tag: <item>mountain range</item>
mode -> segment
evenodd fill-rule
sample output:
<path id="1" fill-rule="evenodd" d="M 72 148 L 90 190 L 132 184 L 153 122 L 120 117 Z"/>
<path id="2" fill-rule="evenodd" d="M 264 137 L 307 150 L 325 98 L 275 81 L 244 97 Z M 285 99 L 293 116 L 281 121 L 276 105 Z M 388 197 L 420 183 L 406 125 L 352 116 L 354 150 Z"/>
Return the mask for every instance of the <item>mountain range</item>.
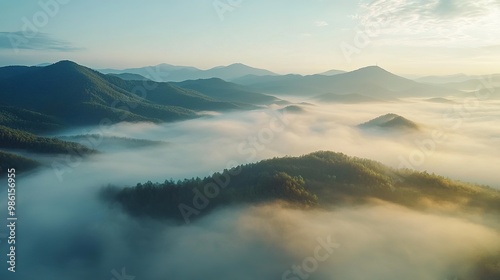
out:
<path id="1" fill-rule="evenodd" d="M 259 105 L 273 103 L 276 98 L 247 90 L 243 87 L 220 80 L 199 80 L 195 82 L 185 83 L 193 88 L 203 89 L 204 93 L 188 88 L 182 88 L 180 84 L 135 80 L 125 80 L 116 76 L 105 75 L 93 70 L 70 61 L 63 61 L 44 67 L 24 67 L 20 66 L 0 68 L 0 121 L 10 119 L 15 128 L 28 117 L 27 114 L 37 114 L 42 115 L 45 123 L 50 123 L 54 125 L 80 125 L 99 124 L 103 119 L 108 120 L 112 123 L 123 121 L 150 121 L 155 122 L 180 120 L 198 117 L 200 111 L 217 111 L 251 109 Z M 14 119 L 18 120 L 17 124 L 13 123 Z"/>
<path id="2" fill-rule="evenodd" d="M 427 76 L 414 79 L 419 82 L 433 84 L 449 84 L 465 82 L 471 80 L 478 80 L 488 78 L 498 79 L 500 78 L 500 74 L 478 75 L 468 75 L 461 73 L 459 74 L 439 76 Z"/>
<path id="3" fill-rule="evenodd" d="M 463 74 L 456 74 L 458 75 L 442 76 L 432 76 L 424 77 L 417 80 L 420 81 L 431 84 L 436 85 L 447 88 L 461 91 L 469 93 L 473 93 L 478 91 L 482 94 L 479 96 L 486 96 L 487 99 L 500 99 L 500 74 L 480 75 L 475 75 L 471 76 Z M 461 94 L 460 97 L 471 97 L 471 94 Z M 473 99 L 478 97 L 472 96 Z"/>
<path id="4" fill-rule="evenodd" d="M 69 61 L 62 61 L 46 67 L 32 67 L 24 69 L 6 79 L 0 79 L 0 95 L 2 105 L 18 107 L 37 112 L 45 115 L 52 116 L 69 125 L 80 124 L 84 125 L 91 124 L 97 124 L 104 119 L 109 119 L 113 122 L 117 122 L 121 119 L 133 121 L 151 121 L 183 119 L 195 116 L 195 112 L 188 108 L 168 107 L 163 104 L 154 104 L 116 85 L 122 79 L 106 76 L 90 69 Z M 124 111 L 124 104 L 131 105 Z"/>
<path id="5" fill-rule="evenodd" d="M 70 61 L 61 61 L 47 66 L 9 66 L 0 68 L 0 125 L 32 132 L 61 128 L 66 126 L 99 124 L 103 119 L 113 123 L 124 121 L 143 121 L 158 122 L 182 120 L 199 117 L 202 112 L 252 109 L 271 104 L 287 104 L 285 101 L 270 95 L 297 95 L 321 102 L 351 103 L 393 101 L 403 97 L 417 97 L 440 98 L 447 96 L 464 96 L 464 91 L 480 82 L 477 80 L 468 80 L 453 84 L 436 85 L 420 83 L 391 73 L 377 66 L 371 66 L 348 72 L 332 70 L 320 74 L 305 76 L 293 74 L 285 75 L 278 75 L 267 70 L 254 68 L 241 64 L 232 64 L 228 66 L 202 70 L 196 68 L 163 64 L 157 66 L 120 70 L 108 69 L 102 72 L 116 72 L 111 74 L 104 74 Z M 177 79 L 192 77 L 197 78 L 173 82 L 155 82 L 154 73 Z M 492 75 L 492 86 L 500 86 L 499 78 Z"/>
<path id="6" fill-rule="evenodd" d="M 0 149 L 4 149 L 2 158 L 15 161 L 20 172 L 34 168 L 38 163 L 29 159 L 4 152 L 23 152 L 57 154 L 70 154 L 76 150 L 79 154 L 89 154 L 97 152 L 76 143 L 59 139 L 38 136 L 66 128 L 72 128 L 76 126 L 111 124 L 124 121 L 131 122 L 165 122 L 183 120 L 200 117 L 206 111 L 224 111 L 253 109 L 280 101 L 279 99 L 250 90 L 243 86 L 227 82 L 217 78 L 186 81 L 179 83 L 155 82 L 134 74 L 106 75 L 70 61 L 62 61 L 46 66 L 9 66 L 0 68 Z M 134 145 L 145 145 L 144 141 L 126 139 L 120 142 Z M 119 139 L 110 139 L 114 146 Z"/>
<path id="7" fill-rule="evenodd" d="M 439 84 L 449 83 L 462 82 L 470 79 L 473 78 L 463 73 L 459 73 L 459 74 L 448 75 L 438 76 L 435 75 L 431 76 L 427 76 L 416 78 L 415 81 L 422 82 L 422 83 Z"/>
<path id="8" fill-rule="evenodd" d="M 457 90 L 439 86 L 420 83 L 393 74 L 377 66 L 370 66 L 349 72 L 337 74 L 332 76 L 318 75 L 303 76 L 299 75 L 271 76 L 247 76 L 232 81 L 241 84 L 260 92 L 279 95 L 295 95 L 315 97 L 323 101 L 338 100 L 340 95 L 354 95 L 352 99 L 363 99 L 367 101 L 371 99 L 386 100 L 394 99 L 400 97 L 431 97 L 453 95 L 459 95 L 461 92 Z"/>
<path id="9" fill-rule="evenodd" d="M 441 84 L 441 86 L 468 92 L 475 91 L 483 89 L 490 89 L 495 88 L 497 91 L 500 86 L 500 75 L 491 75 L 487 76 L 469 79 L 465 81 L 448 83 Z"/>
<path id="10" fill-rule="evenodd" d="M 223 100 L 229 102 L 254 104 L 261 104 L 263 105 L 275 103 L 281 100 L 273 96 L 262 94 L 252 90 L 244 86 L 233 83 L 227 82 L 219 78 L 213 78 L 209 79 L 189 80 L 177 83 L 173 83 L 181 88 L 194 90 L 203 94 L 219 100 Z"/>
<path id="11" fill-rule="evenodd" d="M 154 66 L 149 66 L 138 68 L 132 68 L 120 70 L 116 69 L 100 69 L 99 71 L 105 74 L 136 74 L 157 82 L 179 82 L 187 80 L 218 78 L 228 81 L 241 77 L 249 75 L 255 75 L 259 76 L 268 75 L 278 75 L 268 70 L 251 67 L 240 63 L 236 63 L 226 66 L 219 66 L 206 70 L 202 70 L 194 67 L 184 66 L 176 66 L 168 64 L 161 64 Z"/>

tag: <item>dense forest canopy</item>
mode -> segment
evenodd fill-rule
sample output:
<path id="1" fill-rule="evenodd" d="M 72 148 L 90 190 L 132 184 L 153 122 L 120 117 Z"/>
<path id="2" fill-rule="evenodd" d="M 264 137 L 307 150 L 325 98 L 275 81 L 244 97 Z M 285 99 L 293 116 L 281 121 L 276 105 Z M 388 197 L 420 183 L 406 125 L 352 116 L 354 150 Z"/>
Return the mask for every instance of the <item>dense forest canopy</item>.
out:
<path id="1" fill-rule="evenodd" d="M 444 177 L 424 172 L 418 172 L 405 169 L 397 170 L 370 160 L 347 156 L 341 153 L 327 152 L 318 152 L 298 157 L 276 158 L 242 166 L 216 173 L 209 177 L 180 180 L 176 182 L 168 180 L 162 183 L 140 183 L 135 186 L 122 189 L 112 185 L 103 191 L 104 196 L 121 204 L 126 211 L 133 215 L 175 220 L 188 222 L 220 206 L 239 203 L 252 203 L 279 200 L 301 207 L 332 207 L 354 202 L 365 203 L 376 198 L 413 208 L 423 209 L 431 207 L 446 211 L 448 205 L 453 205 L 452 209 L 467 209 L 471 211 L 487 211 L 500 212 L 500 191 L 484 186 L 480 186 L 451 180 Z"/>

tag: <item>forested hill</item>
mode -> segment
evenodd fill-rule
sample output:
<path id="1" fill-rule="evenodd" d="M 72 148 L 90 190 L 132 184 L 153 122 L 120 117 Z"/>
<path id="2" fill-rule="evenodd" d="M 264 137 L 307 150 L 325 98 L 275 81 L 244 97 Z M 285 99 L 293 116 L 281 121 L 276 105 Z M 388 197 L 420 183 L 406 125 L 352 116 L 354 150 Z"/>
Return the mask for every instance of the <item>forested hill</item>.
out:
<path id="1" fill-rule="evenodd" d="M 116 77 L 105 75 L 93 70 L 70 61 L 62 61 L 45 67 L 0 67 L 0 105 L 18 108 L 35 112 L 52 118 L 67 125 L 88 125 L 99 124 L 101 120 L 108 119 L 112 122 L 129 121 L 149 121 L 154 122 L 182 120 L 197 117 L 199 111 L 218 111 L 242 109 L 241 106 L 222 100 L 216 100 L 193 90 L 181 88 L 171 84 L 139 81 L 126 81 Z"/>
<path id="2" fill-rule="evenodd" d="M 15 169 L 17 173 L 29 171 L 36 168 L 40 166 L 40 163 L 30 159 L 12 154 L 7 153 L 0 151 L 0 178 L 7 176 L 7 170 L 13 168 Z"/>
<path id="3" fill-rule="evenodd" d="M 63 126 L 62 121 L 57 120 L 56 118 L 45 115 L 35 112 L 20 108 L 7 106 L 0 106 L 0 125 L 25 131 L 35 133 L 60 130 Z"/>
<path id="4" fill-rule="evenodd" d="M 244 87 L 217 79 L 200 80 L 177 83 L 155 82 L 138 77 L 134 80 L 123 79 L 118 76 L 106 75 L 71 61 L 62 61 L 43 67 L 32 67 L 18 66 L 0 67 L 0 121 L 13 128 L 20 129 L 26 127 L 32 130 L 32 125 L 24 121 L 32 121 L 32 115 L 37 114 L 45 118 L 49 124 L 72 126 L 77 125 L 98 125 L 104 118 L 113 123 L 124 121 L 135 122 L 141 121 L 162 122 L 184 120 L 194 118 L 207 111 L 222 111 L 255 109 L 260 105 L 278 102 L 277 98 L 249 90 Z M 8 112 L 1 112 L 8 107 Z"/>
<path id="5" fill-rule="evenodd" d="M 487 211 L 500 212 L 500 191 L 486 187 L 454 181 L 437 175 L 409 170 L 396 170 L 370 160 L 347 156 L 341 153 L 327 152 L 317 152 L 299 157 L 276 158 L 238 167 L 218 173 L 206 178 L 195 178 L 174 182 L 155 183 L 149 182 L 122 189 L 111 186 L 103 190 L 103 196 L 112 201 L 119 202 L 128 213 L 137 216 L 149 216 L 155 218 L 176 220 L 189 222 L 206 214 L 212 209 L 225 205 L 244 203 L 254 203 L 281 200 L 300 207 L 328 207 L 356 203 L 365 203 L 378 199 L 418 209 L 433 208 L 444 211 L 463 209 L 469 211 Z"/>
<path id="6" fill-rule="evenodd" d="M 13 129 L 0 125 L 0 149 L 5 149 L 9 150 L 13 149 L 18 150 L 22 150 L 34 153 L 57 154 L 76 154 L 83 155 L 96 153 L 98 152 L 85 146 L 77 143 L 65 141 L 54 138 L 43 137 L 19 130 Z"/>

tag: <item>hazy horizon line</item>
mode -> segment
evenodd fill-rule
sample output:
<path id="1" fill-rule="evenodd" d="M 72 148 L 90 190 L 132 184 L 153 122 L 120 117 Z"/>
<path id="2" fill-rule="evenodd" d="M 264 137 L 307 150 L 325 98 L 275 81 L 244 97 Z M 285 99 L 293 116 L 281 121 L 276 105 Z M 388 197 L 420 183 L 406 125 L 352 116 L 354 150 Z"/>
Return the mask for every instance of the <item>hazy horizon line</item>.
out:
<path id="1" fill-rule="evenodd" d="M 186 64 L 173 64 L 166 62 L 148 64 L 146 63 L 141 66 L 115 67 L 111 66 L 103 67 L 95 67 L 69 59 L 62 59 L 55 62 L 46 62 L 34 64 L 25 64 L 21 63 L 17 64 L 1 64 L 0 67 L 19 66 L 34 67 L 38 66 L 39 67 L 48 66 L 63 61 L 70 61 L 82 66 L 90 68 L 97 71 L 110 69 L 122 71 L 130 69 L 133 69 L 149 67 L 156 67 L 162 65 L 167 65 L 177 67 L 196 68 L 197 70 L 206 71 L 238 64 L 257 69 L 269 71 L 278 75 L 298 75 L 305 76 L 322 74 L 331 71 L 344 71 L 346 73 L 369 67 L 376 66 L 396 75 L 405 77 L 420 78 L 434 76 L 442 77 L 462 75 L 469 76 L 479 76 L 500 74 L 500 72 L 496 72 L 492 73 L 488 72 L 484 73 L 467 73 L 463 71 L 459 71 L 457 72 L 444 74 L 400 73 L 376 64 L 371 64 L 351 69 L 332 68 L 316 72 L 291 72 L 275 71 L 269 68 L 265 68 L 257 66 L 253 66 L 242 62 L 235 62 L 227 64 L 221 64 L 210 67 L 202 67 Z"/>

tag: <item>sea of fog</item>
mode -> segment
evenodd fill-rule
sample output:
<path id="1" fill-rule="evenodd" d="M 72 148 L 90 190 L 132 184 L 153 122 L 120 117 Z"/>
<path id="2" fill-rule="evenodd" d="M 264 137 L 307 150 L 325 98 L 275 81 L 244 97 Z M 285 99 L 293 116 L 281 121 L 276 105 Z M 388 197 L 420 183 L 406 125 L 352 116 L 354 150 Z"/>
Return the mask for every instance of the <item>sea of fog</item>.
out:
<path id="1" fill-rule="evenodd" d="M 0 279 L 134 279 L 242 279 L 453 279 L 454 275 L 466 275 L 479 253 L 498 250 L 500 246 L 499 226 L 493 217 L 480 217 L 472 220 L 417 212 L 386 203 L 363 207 L 339 209 L 332 211 L 301 211 L 277 204 L 220 209 L 193 224 L 181 226 L 162 221 L 142 220 L 129 217 L 118 208 L 104 203 L 98 199 L 99 190 L 106 185 L 133 186 L 140 182 L 208 176 L 216 171 L 273 157 L 296 156 L 320 150 L 329 150 L 379 161 L 393 167 L 404 167 L 438 174 L 455 179 L 500 188 L 500 118 L 499 101 L 451 99 L 447 102 L 431 102 L 421 99 L 407 99 L 396 102 L 356 104 L 331 104 L 299 103 L 300 110 L 273 106 L 259 110 L 219 114 L 210 113 L 193 120 L 162 124 L 141 123 L 137 124 L 123 123 L 107 127 L 86 127 L 62 132 L 56 136 L 94 135 L 82 143 L 102 152 L 98 155 L 83 158 L 76 155 L 52 157 L 34 156 L 47 164 L 47 168 L 18 176 L 17 273 L 6 272 L 6 255 L 0 255 L 4 268 L 0 270 Z M 386 113 L 395 113 L 419 124 L 421 131 L 365 131 L 356 126 Z M 120 137 L 164 141 L 163 145 L 135 148 L 104 145 L 101 137 Z M 0 205 L 7 205 L 7 195 L 3 187 L 0 193 Z M 1 239 L 0 252 L 6 252 L 5 239 Z M 330 248 L 323 246 L 328 239 L 337 246 Z M 0 238 L 7 233 L 4 226 L 0 231 Z M 5 222 L 6 214 L 2 208 L 1 220 Z M 321 258 L 316 254 L 320 245 Z"/>

